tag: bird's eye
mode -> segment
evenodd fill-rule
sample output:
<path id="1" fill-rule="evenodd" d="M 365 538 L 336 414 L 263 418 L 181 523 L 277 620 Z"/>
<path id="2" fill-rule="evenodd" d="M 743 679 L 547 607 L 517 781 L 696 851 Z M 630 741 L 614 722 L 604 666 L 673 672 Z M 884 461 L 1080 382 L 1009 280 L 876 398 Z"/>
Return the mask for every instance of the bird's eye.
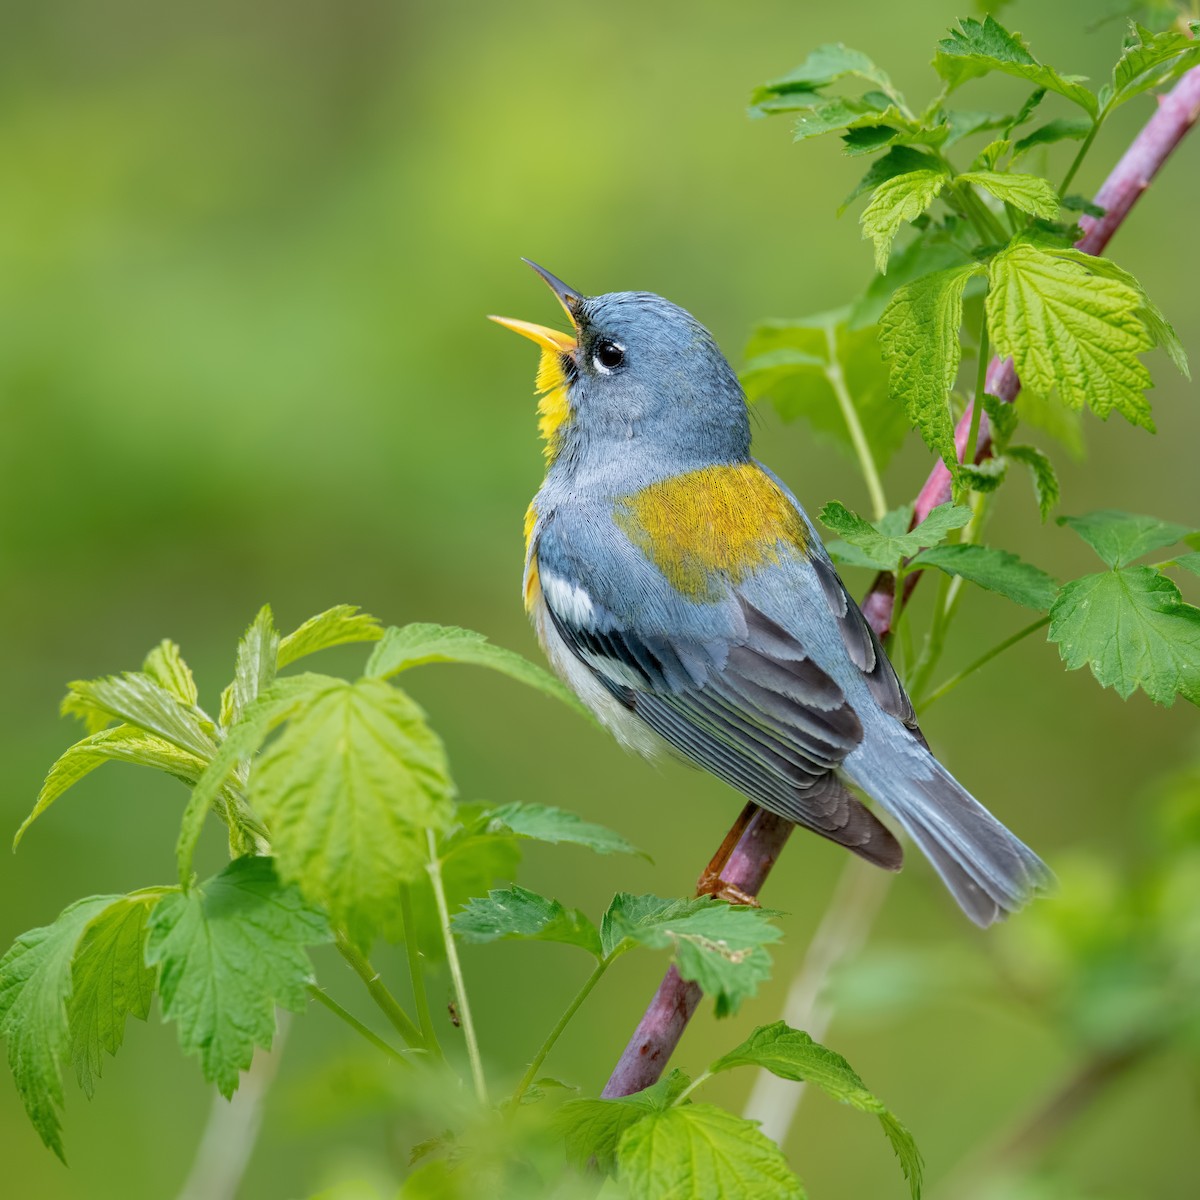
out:
<path id="1" fill-rule="evenodd" d="M 610 372 L 621 366 L 625 360 L 625 352 L 623 347 L 614 341 L 605 339 L 598 342 L 595 348 L 593 356 L 593 362 L 597 369 L 604 373 Z"/>

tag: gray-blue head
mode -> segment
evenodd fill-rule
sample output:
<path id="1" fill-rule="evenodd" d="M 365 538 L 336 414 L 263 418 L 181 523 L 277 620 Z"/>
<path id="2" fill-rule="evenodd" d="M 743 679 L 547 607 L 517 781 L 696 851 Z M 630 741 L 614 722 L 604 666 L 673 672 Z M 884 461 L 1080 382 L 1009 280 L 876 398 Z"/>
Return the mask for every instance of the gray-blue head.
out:
<path id="1" fill-rule="evenodd" d="M 640 481 L 719 463 L 744 461 L 749 455 L 750 432 L 745 397 L 735 375 L 708 330 L 683 309 L 652 293 L 619 292 L 586 298 L 537 265 L 529 263 L 551 287 L 575 327 L 572 335 L 511 318 L 491 318 L 538 343 L 543 348 L 537 379 L 541 431 L 552 470 L 571 473 L 617 466 Z"/>

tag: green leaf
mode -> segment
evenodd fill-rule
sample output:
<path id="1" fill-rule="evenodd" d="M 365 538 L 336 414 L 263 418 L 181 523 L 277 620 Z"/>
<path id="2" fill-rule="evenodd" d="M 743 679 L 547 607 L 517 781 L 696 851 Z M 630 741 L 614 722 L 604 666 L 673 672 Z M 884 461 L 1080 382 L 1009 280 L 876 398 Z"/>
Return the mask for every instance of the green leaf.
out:
<path id="1" fill-rule="evenodd" d="M 965 486 L 982 493 L 989 493 L 995 491 L 1000 487 L 1007 475 L 1007 459 L 993 456 L 978 463 L 965 463 L 960 466 L 960 478 Z"/>
<path id="2" fill-rule="evenodd" d="M 1058 644 L 1061 657 L 1070 670 L 1088 665 L 1100 685 L 1113 688 L 1125 699 L 1139 687 L 1157 703 L 1171 705 L 1177 693 L 1200 705 L 1200 610 L 1184 602 L 1176 585 L 1152 567 L 1123 567 L 1067 582 L 1051 610 L 1049 640 Z"/>
<path id="3" fill-rule="evenodd" d="M 950 575 L 957 575 L 981 587 L 998 593 L 1018 604 L 1042 612 L 1050 610 L 1058 591 L 1058 584 L 1049 574 L 1006 551 L 975 544 L 942 545 L 925 551 L 915 558 L 913 566 L 934 566 Z"/>
<path id="4" fill-rule="evenodd" d="M 887 147 L 899 145 L 913 145 L 937 147 L 945 143 L 951 132 L 950 124 L 943 120 L 931 125 L 909 116 L 895 105 L 890 105 L 882 111 L 867 112 L 846 123 L 842 136 L 844 153 L 850 156 L 874 153 Z M 795 140 L 800 140 L 799 120 Z"/>
<path id="5" fill-rule="evenodd" d="M 195 706 L 198 702 L 198 692 L 192 672 L 182 657 L 178 645 L 168 639 L 164 640 L 148 654 L 143 664 L 142 671 L 188 706 Z"/>
<path id="6" fill-rule="evenodd" d="M 1170 565 L 1181 567 L 1195 575 L 1200 575 L 1200 552 L 1194 552 L 1181 555 L 1172 560 Z"/>
<path id="7" fill-rule="evenodd" d="M 804 62 L 787 74 L 760 87 L 751 100 L 755 104 L 770 96 L 797 93 L 810 93 L 847 77 L 857 77 L 875 85 L 893 98 L 899 97 L 888 76 L 861 52 L 839 43 L 821 45 L 811 52 Z"/>
<path id="8" fill-rule="evenodd" d="M 765 946 L 779 939 L 781 932 L 769 922 L 772 912 L 746 906 L 733 906 L 708 896 L 687 900 L 670 900 L 651 895 L 638 896 L 622 893 L 615 896 L 604 916 L 600 934 L 604 954 L 635 945 L 672 951 L 675 964 L 682 978 L 697 982 L 705 992 L 715 996 L 718 1017 L 736 1012 L 742 1001 L 756 994 L 758 985 L 770 977 L 771 961 Z"/>
<path id="9" fill-rule="evenodd" d="M 104 729 L 72 745 L 52 765 L 41 788 L 34 807 L 15 834 L 13 845 L 15 849 L 31 824 L 65 792 L 102 763 L 110 761 L 121 761 L 157 768 L 188 783 L 196 783 L 206 766 L 201 759 L 156 736 L 129 724 Z"/>
<path id="10" fill-rule="evenodd" d="M 590 715 L 574 694 L 549 673 L 512 651 L 490 643 L 483 634 L 462 628 L 424 623 L 416 623 L 401 627 L 388 627 L 368 661 L 365 673 L 368 677 L 388 678 L 404 670 L 434 662 L 461 663 L 488 667 L 557 698 L 586 715 Z"/>
<path id="11" fill-rule="evenodd" d="M 990 423 L 993 444 L 1001 450 L 1005 450 L 1019 422 L 1019 417 L 1014 404 L 1002 400 L 986 392 L 983 395 L 983 406 Z"/>
<path id="12" fill-rule="evenodd" d="M 1043 395 L 1056 388 L 1067 405 L 1078 410 L 1086 404 L 1103 419 L 1116 410 L 1133 423 L 1153 431 L 1149 405 L 1143 393 L 1151 384 L 1150 374 L 1138 356 L 1153 346 L 1153 340 L 1139 314 L 1142 297 L 1125 283 L 1089 270 L 1081 263 L 1022 242 L 1000 252 L 989 264 L 990 290 L 987 297 L 987 316 L 995 350 L 1001 358 L 1012 357 L 1021 381 Z"/>
<path id="13" fill-rule="evenodd" d="M 900 1163 L 914 1200 L 920 1200 L 923 1178 L 923 1162 L 912 1136 L 878 1098 L 866 1088 L 861 1079 L 844 1058 L 816 1042 L 807 1033 L 791 1028 L 782 1020 L 770 1025 L 757 1028 L 740 1046 L 715 1062 L 709 1070 L 714 1073 L 744 1065 L 760 1067 L 784 1079 L 812 1083 L 840 1102 L 877 1116 Z"/>
<path id="14" fill-rule="evenodd" d="M 214 724 L 199 708 L 183 702 L 149 675 L 142 673 L 127 673 L 90 681 L 74 681 L 69 686 L 72 693 L 82 704 L 104 711 L 111 717 L 141 728 L 198 757 L 207 758 L 215 751 Z"/>
<path id="15" fill-rule="evenodd" d="M 159 988 L 165 1019 L 176 1021 L 182 1050 L 199 1055 L 204 1074 L 228 1099 L 236 1089 L 240 1072 L 250 1067 L 255 1047 L 269 1048 L 274 1035 L 276 1006 L 299 1012 L 305 1006 L 312 970 L 305 947 L 332 939 L 324 914 L 305 903 L 296 888 L 280 884 L 270 858 L 248 856 L 234 860 L 223 871 L 187 893 L 164 896 L 151 915 L 146 962 L 160 968 Z"/>
<path id="16" fill-rule="evenodd" d="M 1153 33 L 1140 25 L 1132 22 L 1120 58 L 1114 67 L 1111 84 L 1103 97 L 1104 109 L 1109 111 L 1130 99 L 1149 90 L 1170 84 L 1200 62 L 1200 43 L 1194 37 L 1198 30 L 1196 23 L 1192 22 L 1192 35 L 1174 29 Z"/>
<path id="17" fill-rule="evenodd" d="M 776 321 L 763 324 L 755 332 L 746 350 L 748 360 L 740 378 L 751 402 L 767 399 L 785 422 L 801 418 L 823 439 L 833 443 L 850 459 L 857 457 L 837 391 L 842 385 L 850 396 L 877 464 L 883 468 L 902 444 L 909 429 L 903 410 L 888 399 L 887 371 L 878 354 L 876 328 L 848 329 L 844 310 L 795 321 Z"/>
<path id="18" fill-rule="evenodd" d="M 234 723 L 248 705 L 269 688 L 275 679 L 280 643 L 280 636 L 274 624 L 273 616 L 269 605 L 264 605 L 241 639 L 237 649 L 234 679 L 232 689 L 228 724 Z"/>
<path id="19" fill-rule="evenodd" d="M 1057 118 L 1037 127 L 1014 144 L 1014 161 L 1039 145 L 1051 144 L 1066 140 L 1081 140 L 1089 134 L 1093 126 L 1090 120 L 1083 118 Z"/>
<path id="20" fill-rule="evenodd" d="M 898 144 L 890 148 L 886 153 L 875 160 L 856 186 L 839 208 L 839 215 L 859 196 L 869 191 L 873 191 L 886 181 L 901 175 L 928 168 L 935 161 L 926 151 Z"/>
<path id="21" fill-rule="evenodd" d="M 628 1096 L 606 1099 L 584 1099 L 570 1100 L 561 1105 L 552 1118 L 552 1126 L 563 1140 L 567 1160 L 583 1170 L 593 1159 L 602 1174 L 610 1175 L 615 1171 L 617 1148 L 624 1131 L 651 1112 L 666 1111 L 690 1082 L 689 1078 L 676 1068 L 650 1087 Z"/>
<path id="22" fill-rule="evenodd" d="M 751 111 L 753 115 L 784 112 L 799 113 L 793 126 L 793 141 L 800 141 L 832 132 L 845 130 L 857 122 L 876 123 L 887 109 L 885 98 L 856 100 L 844 97 L 825 97 L 808 91 L 771 98 L 764 97 Z"/>
<path id="23" fill-rule="evenodd" d="M 896 526 L 885 522 L 871 523 L 836 501 L 831 501 L 818 514 L 821 522 L 840 535 L 848 543 L 861 551 L 866 565 L 883 570 L 892 570 L 904 559 L 916 554 L 919 550 L 938 545 L 950 531 L 965 526 L 972 516 L 972 510 L 967 506 L 946 503 L 938 506 L 911 532 L 888 532 Z"/>
<path id="24" fill-rule="evenodd" d="M 70 1038 L 68 1012 L 73 980 L 71 966 L 76 947 L 89 923 L 120 896 L 97 896 L 77 901 L 65 909 L 52 925 L 34 929 L 20 936 L 0 961 L 0 1035 L 8 1042 L 8 1060 L 26 1112 L 45 1145 L 65 1162 L 61 1134 L 60 1112 L 63 1106 L 62 1069 Z"/>
<path id="25" fill-rule="evenodd" d="M 68 1010 L 71 1041 L 71 1055 L 80 1087 L 90 1099 L 102 1070 L 102 1050 L 114 1056 L 122 1044 L 127 1016 L 146 1020 L 154 990 L 155 972 L 146 965 L 145 954 L 149 916 L 167 889 L 149 889 L 116 899 L 91 920 L 77 946 L 72 963 L 72 988 Z"/>
<path id="26" fill-rule="evenodd" d="M 486 898 L 473 898 L 462 911 L 452 917 L 453 932 L 465 941 L 480 943 L 512 939 L 550 941 L 581 947 L 599 959 L 603 957 L 599 935 L 592 921 L 579 910 L 565 908 L 561 903 L 514 884 L 511 888 L 491 891 Z"/>
<path id="27" fill-rule="evenodd" d="M 1145 325 L 1156 345 L 1164 350 L 1184 377 L 1190 380 L 1190 369 L 1186 353 L 1173 327 L 1161 311 L 1148 297 L 1139 281 L 1131 274 L 1110 260 L 1099 256 L 1093 256 L 1072 248 L 1060 248 L 1051 252 L 1057 257 L 1078 263 L 1094 274 L 1118 281 L 1137 293 L 1141 303 L 1136 313 Z"/>
<path id="28" fill-rule="evenodd" d="M 647 855 L 618 834 L 604 826 L 586 821 L 569 811 L 549 806 L 514 802 L 485 812 L 483 820 L 489 830 L 504 829 L 519 837 L 554 844 L 568 843 L 588 848 L 600 854 L 620 853 L 640 856 L 649 860 Z"/>
<path id="29" fill-rule="evenodd" d="M 910 420 L 919 430 L 926 444 L 943 459 L 952 474 L 957 474 L 958 462 L 954 438 L 954 420 L 948 397 L 956 379 L 961 355 L 959 329 L 962 319 L 962 296 L 968 280 L 982 268 L 970 265 L 939 271 L 898 289 L 880 318 L 880 341 L 883 355 L 890 368 L 890 395 L 903 404 Z"/>
<path id="30" fill-rule="evenodd" d="M 248 801 L 267 823 L 281 879 L 298 884 L 307 899 L 326 908 L 335 922 L 346 927 L 352 940 L 365 949 L 395 908 L 397 881 L 422 878 L 428 858 L 426 832 L 448 829 L 453 813 L 453 789 L 442 743 L 426 723 L 423 711 L 406 694 L 379 679 L 366 678 L 353 683 L 335 680 L 301 699 L 278 737 L 260 754 L 250 778 Z"/>
<path id="31" fill-rule="evenodd" d="M 977 170 L 958 175 L 956 182 L 963 182 L 984 188 L 999 200 L 1034 216 L 1047 220 L 1055 220 L 1059 212 L 1059 198 L 1054 188 L 1046 179 L 1030 174 L 996 172 L 992 170 Z"/>
<path id="32" fill-rule="evenodd" d="M 774 1200 L 804 1200 L 804 1189 L 777 1146 L 760 1132 L 756 1124 L 710 1104 L 693 1104 L 648 1114 L 624 1131 L 618 1149 L 619 1180 L 632 1200 L 743 1200 L 751 1196 L 770 1197 Z"/>
<path id="33" fill-rule="evenodd" d="M 1099 510 L 1079 517 L 1065 516 L 1058 519 L 1058 524 L 1068 526 L 1087 542 L 1109 567 L 1125 566 L 1148 552 L 1172 545 L 1185 539 L 1192 531 L 1188 526 L 1115 510 Z"/>
<path id="34" fill-rule="evenodd" d="M 902 223 L 913 221 L 925 211 L 949 181 L 949 176 L 942 169 L 921 169 L 888 178 L 876 188 L 860 219 L 863 237 L 873 240 L 875 251 L 875 267 L 881 273 L 886 273 L 893 241 Z"/>
<path id="35" fill-rule="evenodd" d="M 299 676 L 277 679 L 265 693 L 246 707 L 230 727 L 194 788 L 181 821 L 181 828 L 176 848 L 176 859 L 180 882 L 185 886 L 189 884 L 194 850 L 208 812 L 217 802 L 230 776 L 241 761 L 250 757 L 261 745 L 270 732 L 296 712 L 309 700 L 341 682 L 331 677 L 315 674 L 304 674 Z"/>
<path id="36" fill-rule="evenodd" d="M 963 110 L 953 110 L 945 113 L 945 119 L 949 123 L 951 131 L 946 140 L 947 147 L 966 137 L 985 131 L 1009 128 L 1015 119 L 1011 116 L 992 112 Z"/>
<path id="37" fill-rule="evenodd" d="M 1043 431 L 1062 444 L 1071 456 L 1077 461 L 1082 459 L 1085 453 L 1083 424 L 1080 413 L 1023 385 L 1022 389 L 1013 404 L 1021 421 Z"/>
<path id="38" fill-rule="evenodd" d="M 1005 451 L 1006 456 L 1027 466 L 1031 473 L 1040 515 L 1044 522 L 1060 498 L 1060 488 L 1053 464 L 1046 454 L 1036 447 L 1026 445 L 1008 446 Z"/>
<path id="39" fill-rule="evenodd" d="M 344 604 L 335 606 L 307 620 L 291 633 L 280 640 L 277 665 L 280 670 L 302 657 L 339 645 L 380 640 L 384 629 L 376 618 L 359 610 L 358 606 Z"/>
<path id="40" fill-rule="evenodd" d="M 990 15 L 981 22 L 971 18 L 961 18 L 958 29 L 952 29 L 949 36 L 939 42 L 933 65 L 938 74 L 947 81 L 948 90 L 953 90 L 968 80 L 993 72 L 999 72 L 1023 79 L 1039 87 L 1058 93 L 1084 109 L 1093 118 L 1098 112 L 1098 100 L 1076 77 L 1063 75 L 1039 62 L 1030 52 L 1021 35 L 1009 32 Z"/>

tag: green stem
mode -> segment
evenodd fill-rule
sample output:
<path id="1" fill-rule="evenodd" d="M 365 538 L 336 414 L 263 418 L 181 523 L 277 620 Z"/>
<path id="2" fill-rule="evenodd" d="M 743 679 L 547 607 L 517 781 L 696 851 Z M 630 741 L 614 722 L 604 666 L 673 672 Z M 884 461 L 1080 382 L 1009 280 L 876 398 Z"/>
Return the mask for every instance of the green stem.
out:
<path id="1" fill-rule="evenodd" d="M 443 884 L 440 861 L 437 854 L 436 837 L 432 830 L 427 830 L 429 856 L 428 871 L 432 884 L 447 961 L 454 987 L 458 1012 L 464 1035 L 476 1096 L 481 1104 L 487 1105 L 487 1091 L 481 1056 L 472 1018 L 462 970 L 450 925 L 450 917 Z"/>
<path id="2" fill-rule="evenodd" d="M 406 953 L 418 1018 L 424 1042 L 431 1054 L 438 1059 L 445 1058 L 433 1024 L 421 963 L 411 896 L 411 888 L 406 883 L 399 886 L 399 895 Z"/>
<path id="3" fill-rule="evenodd" d="M 1060 197 L 1065 195 L 1067 189 L 1073 180 L 1083 161 L 1091 147 L 1099 131 L 1104 115 L 1097 117 L 1090 131 L 1080 146 L 1058 190 Z"/>
<path id="4" fill-rule="evenodd" d="M 375 1047 L 394 1059 L 408 1066 L 412 1065 L 402 1053 L 382 1039 L 363 1023 L 315 984 L 309 984 L 307 989 L 311 997 L 337 1016 Z"/>
<path id="5" fill-rule="evenodd" d="M 535 1055 L 521 1079 L 508 1103 L 509 1107 L 516 1108 L 524 1095 L 535 1079 L 538 1071 L 568 1024 L 606 971 L 613 960 L 613 955 L 599 961 L 594 969 L 572 1000 Z"/>
<path id="6" fill-rule="evenodd" d="M 993 242 L 1003 245 L 1010 241 L 1010 236 L 987 206 L 975 193 L 971 184 L 951 184 L 951 190 L 958 199 L 963 210 L 984 242 Z"/>
<path id="7" fill-rule="evenodd" d="M 852 397 L 847 387 L 837 350 L 835 326 L 826 325 L 825 334 L 828 351 L 828 359 L 825 369 L 825 374 L 836 397 L 857 455 L 870 497 L 876 521 L 880 519 L 888 512 L 888 504 L 876 463 Z"/>
<path id="8" fill-rule="evenodd" d="M 713 1076 L 711 1071 L 705 1070 L 695 1077 L 674 1099 L 671 1106 L 674 1107 L 681 1105 L 690 1095 L 694 1091 L 707 1080 Z"/>
<path id="9" fill-rule="evenodd" d="M 998 644 L 963 669 L 945 681 L 933 691 L 920 699 L 916 706 L 923 712 L 929 705 L 946 695 L 960 683 L 1003 652 L 1048 624 L 1050 620 L 1049 615 L 1045 615 Z"/>
<path id="10" fill-rule="evenodd" d="M 335 944 L 340 954 L 365 984 L 369 994 L 408 1047 L 416 1049 L 426 1049 L 425 1043 L 420 1030 L 404 1011 L 367 958 L 351 942 L 344 932 L 338 931 L 335 938 Z"/>
<path id="11" fill-rule="evenodd" d="M 973 404 L 971 422 L 963 462 L 969 464 L 974 464 L 978 450 L 978 440 L 990 353 L 988 320 L 985 308 L 982 314 L 979 342 L 977 379 Z"/>

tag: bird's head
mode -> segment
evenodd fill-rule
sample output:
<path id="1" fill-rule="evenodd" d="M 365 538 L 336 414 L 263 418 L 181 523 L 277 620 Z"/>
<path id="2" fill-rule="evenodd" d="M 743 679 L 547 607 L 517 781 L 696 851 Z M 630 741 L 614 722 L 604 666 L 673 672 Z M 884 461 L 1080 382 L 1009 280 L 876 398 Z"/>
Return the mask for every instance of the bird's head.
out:
<path id="1" fill-rule="evenodd" d="M 545 441 L 547 459 L 571 469 L 625 464 L 643 478 L 657 463 L 663 476 L 717 463 L 744 461 L 749 452 L 749 426 L 745 397 L 735 375 L 708 331 L 685 310 L 657 295 L 641 292 L 615 292 L 592 297 L 583 296 L 537 265 L 529 263 L 554 292 L 574 327 L 569 333 L 511 318 L 490 318 L 535 342 L 543 349 L 537 376 L 541 433 Z"/>

